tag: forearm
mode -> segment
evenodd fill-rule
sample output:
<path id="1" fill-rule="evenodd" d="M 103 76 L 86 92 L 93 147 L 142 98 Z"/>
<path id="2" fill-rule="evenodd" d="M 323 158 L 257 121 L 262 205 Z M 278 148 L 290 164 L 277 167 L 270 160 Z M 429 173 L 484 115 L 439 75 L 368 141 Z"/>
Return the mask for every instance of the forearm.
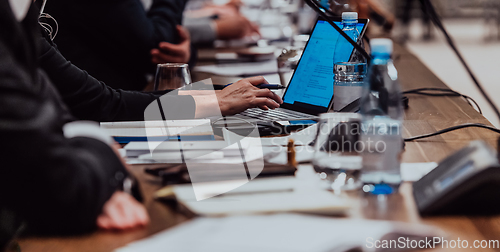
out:
<path id="1" fill-rule="evenodd" d="M 64 101 L 74 116 L 81 120 L 106 121 L 140 120 L 144 120 L 144 111 L 148 105 L 161 95 L 138 92 L 115 90 L 94 78 L 84 71 L 69 62 L 44 38 L 39 38 L 41 53 L 39 60 L 40 66 L 48 75 Z"/>
<path id="2" fill-rule="evenodd" d="M 100 212 L 103 204 L 120 185 L 120 181 L 126 175 L 126 171 L 109 146 L 101 141 L 85 137 L 65 138 L 61 129 L 62 123 L 60 117 L 62 112 L 55 105 L 57 100 L 51 99 L 46 92 L 27 92 L 23 89 L 28 86 L 17 82 L 18 89 L 4 89 L 0 87 L 0 100 L 3 100 L 0 119 L 6 123 L 0 123 L 0 137 L 8 147 L 4 152 L 3 166 L 0 172 L 0 192 L 2 200 L 1 205 L 13 210 L 27 222 L 29 227 L 33 232 L 49 234 L 58 234 L 91 231 L 95 226 L 95 219 Z M 41 85 L 43 91 L 47 89 Z"/>
<path id="3" fill-rule="evenodd" d="M 221 109 L 219 106 L 218 100 L 215 94 L 213 92 L 212 94 L 206 95 L 193 95 L 196 104 L 195 117 L 198 118 L 204 118 L 212 116 L 223 115 L 220 113 L 222 113 Z"/>

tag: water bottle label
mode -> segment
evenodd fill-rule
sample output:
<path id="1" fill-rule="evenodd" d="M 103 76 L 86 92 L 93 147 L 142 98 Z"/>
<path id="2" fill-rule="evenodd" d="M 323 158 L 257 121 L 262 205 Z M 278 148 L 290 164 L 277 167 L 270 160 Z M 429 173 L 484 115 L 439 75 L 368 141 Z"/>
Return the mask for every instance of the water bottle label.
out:
<path id="1" fill-rule="evenodd" d="M 335 83 L 334 90 L 334 111 L 338 111 L 342 109 L 353 102 L 361 97 L 363 87 L 360 85 L 341 85 L 344 84 L 354 84 L 352 83 Z"/>

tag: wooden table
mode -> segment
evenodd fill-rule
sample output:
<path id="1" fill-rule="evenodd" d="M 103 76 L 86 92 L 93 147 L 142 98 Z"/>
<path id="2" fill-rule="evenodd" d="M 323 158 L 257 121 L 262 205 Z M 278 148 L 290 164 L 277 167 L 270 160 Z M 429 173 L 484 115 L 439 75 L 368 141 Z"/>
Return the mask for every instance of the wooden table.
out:
<path id="1" fill-rule="evenodd" d="M 18 240 L 22 251 L 51 251 L 109 251 L 122 246 L 135 240 L 143 238 L 188 220 L 189 217 L 176 211 L 174 206 L 169 206 L 152 200 L 152 193 L 161 187 L 159 179 L 145 175 L 143 171 L 144 166 L 133 166 L 133 172 L 140 180 L 145 197 L 145 202 L 151 218 L 151 225 L 146 228 L 124 232 L 106 232 L 98 231 L 89 235 L 74 237 L 26 238 Z M 391 195 L 383 206 L 369 198 L 360 198 L 359 203 L 349 214 L 350 218 L 360 218 L 390 220 L 434 225 L 446 232 L 449 240 L 458 238 L 468 240 L 470 245 L 474 240 L 500 240 L 500 217 L 479 218 L 461 217 L 443 217 L 421 218 L 418 213 L 413 199 L 411 183 L 402 183 L 399 194 Z M 475 122 L 490 124 L 486 119 L 459 97 L 429 97 L 410 95 L 410 107 L 405 114 L 404 133 L 405 137 L 428 133 L 454 125 Z M 484 129 L 470 128 L 406 144 L 406 150 L 403 155 L 403 162 L 438 162 L 454 151 L 460 149 L 473 140 L 481 139 L 487 141 L 491 146 L 495 146 L 497 135 Z M 437 77 L 414 56 L 404 48 L 396 45 L 394 59 L 399 73 L 401 84 L 405 90 L 414 88 L 427 87 L 447 87 Z M 485 249 L 463 249 L 463 251 L 493 251 Z"/>

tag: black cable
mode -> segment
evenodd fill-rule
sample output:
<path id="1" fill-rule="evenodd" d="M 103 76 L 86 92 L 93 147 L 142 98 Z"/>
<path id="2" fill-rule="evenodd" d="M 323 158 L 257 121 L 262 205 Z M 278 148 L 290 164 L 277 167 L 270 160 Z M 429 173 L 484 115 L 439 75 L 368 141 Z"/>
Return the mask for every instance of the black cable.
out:
<path id="1" fill-rule="evenodd" d="M 406 142 L 414 141 L 419 139 L 426 138 L 442 134 L 460 129 L 471 127 L 475 127 L 487 129 L 493 131 L 500 134 L 500 130 L 494 127 L 478 123 L 467 123 L 469 124 L 464 124 L 447 128 L 433 133 L 407 138 L 404 139 L 405 143 Z"/>
<path id="2" fill-rule="evenodd" d="M 449 45 L 455 53 L 470 76 L 476 86 L 492 108 L 500 121 L 500 112 L 490 98 L 486 93 L 481 85 L 473 73 L 457 48 L 453 40 L 447 32 L 430 0 L 421 0 L 425 7 L 431 19 L 437 27 L 441 30 L 445 37 Z M 459 129 L 471 127 L 475 127 L 484 128 L 495 132 L 500 134 L 500 130 L 494 127 L 482 124 L 476 123 L 472 123 L 468 124 L 464 124 L 447 128 L 433 133 L 403 139 L 407 142 L 430 137 L 442 134 Z M 446 89 L 432 88 L 434 90 L 448 92 L 451 94 L 456 95 L 459 93 L 454 91 L 450 91 Z M 467 97 L 471 100 L 477 105 L 477 103 L 471 98 L 464 95 L 460 95 L 463 97 Z M 422 90 L 418 91 L 414 91 L 421 94 Z"/>
<path id="3" fill-rule="evenodd" d="M 500 120 L 500 112 L 487 94 L 484 90 L 482 86 L 478 81 L 474 74 L 470 69 L 468 65 L 457 48 L 452 38 L 450 37 L 441 21 L 432 3 L 428 0 L 421 0 L 424 4 L 431 19 L 437 27 L 441 30 L 445 37 L 449 45 L 455 53 L 467 71 L 476 86 L 492 108 L 497 116 L 497 119 Z"/>
<path id="4" fill-rule="evenodd" d="M 339 27 L 333 22 L 330 16 L 325 13 L 332 15 L 333 13 L 323 6 L 314 0 L 305 0 L 305 3 L 309 5 L 314 11 L 324 19 L 336 30 L 359 52 L 367 59 L 367 63 L 369 66 L 371 59 L 371 58 L 364 48 L 361 47 L 358 43 L 354 41 Z"/>
<path id="5" fill-rule="evenodd" d="M 480 114 L 482 114 L 482 111 L 480 107 L 476 101 L 472 98 L 468 96 L 455 91 L 451 89 L 443 88 L 417 88 L 419 89 L 415 89 L 404 91 L 403 94 L 415 94 L 429 96 L 437 96 L 435 97 L 444 96 L 448 96 L 463 97 L 471 107 L 475 106 Z M 442 93 L 429 93 L 425 91 L 433 91 L 444 92 Z M 473 101 L 471 102 L 475 105 L 472 105 L 470 101 Z"/>

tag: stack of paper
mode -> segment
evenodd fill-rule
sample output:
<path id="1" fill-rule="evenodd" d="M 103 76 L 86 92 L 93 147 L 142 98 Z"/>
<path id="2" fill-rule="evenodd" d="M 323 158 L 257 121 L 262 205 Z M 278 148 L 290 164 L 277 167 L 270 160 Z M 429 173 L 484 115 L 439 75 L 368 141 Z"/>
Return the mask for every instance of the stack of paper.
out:
<path id="1" fill-rule="evenodd" d="M 405 242 L 407 238 L 414 243 L 426 239 L 432 240 L 432 237 L 442 237 L 443 233 L 439 230 L 430 226 L 384 221 L 356 220 L 339 219 L 291 214 L 278 214 L 280 215 L 256 216 L 237 216 L 222 218 L 199 218 L 143 240 L 135 242 L 117 250 L 117 252 L 137 252 L 141 251 L 156 252 L 170 251 L 183 252 L 205 251 L 230 252 L 228 251 L 249 252 L 323 252 L 334 251 L 338 252 L 349 251 L 399 251 L 406 250 L 401 246 L 407 243 L 398 243 L 400 247 L 389 249 L 381 247 L 381 240 L 393 240 L 397 242 L 400 236 Z M 378 241 L 377 248 L 374 245 Z"/>
<path id="2" fill-rule="evenodd" d="M 157 146 L 154 150 L 154 156 L 160 157 L 164 154 L 173 153 L 180 153 L 182 149 L 182 151 L 185 155 L 189 155 L 189 153 L 196 152 L 204 153 L 206 154 L 214 152 L 219 152 L 223 154 L 223 157 L 229 157 L 240 156 L 241 152 L 239 146 L 235 144 L 228 146 L 227 141 L 217 141 L 178 141 L 163 142 L 157 143 L 153 142 L 154 145 Z M 147 142 L 131 142 L 124 147 L 127 157 L 138 157 L 143 156 L 144 158 L 148 158 L 147 154 L 151 154 L 150 148 L 150 144 Z M 242 146 L 242 149 L 247 149 L 247 146 Z"/>
<path id="3" fill-rule="evenodd" d="M 315 186 L 313 187 L 293 177 L 281 177 L 277 178 L 263 178 L 256 180 L 237 180 L 210 182 L 172 186 L 178 202 L 186 207 L 193 212 L 199 215 L 210 216 L 218 216 L 238 214 L 246 214 L 282 212 L 294 212 L 330 215 L 337 215 L 344 214 L 352 205 L 350 200 L 333 194 Z M 157 197 L 162 194 L 162 191 L 158 191 Z M 196 201 L 201 198 L 206 200 Z"/>
<path id="4" fill-rule="evenodd" d="M 214 134 L 209 119 L 201 119 L 199 120 L 178 120 L 156 121 L 143 121 L 121 122 L 117 122 L 101 123 L 101 128 L 114 138 L 118 143 L 127 143 L 133 141 L 161 141 L 176 140 L 180 139 L 188 141 L 193 141 L 214 140 Z"/>
<path id="5" fill-rule="evenodd" d="M 250 76 L 267 74 L 274 73 L 278 73 L 277 60 L 270 60 L 263 62 L 252 62 L 244 63 L 226 64 L 212 65 L 198 66 L 194 68 L 194 71 L 203 72 L 224 76 Z"/>

